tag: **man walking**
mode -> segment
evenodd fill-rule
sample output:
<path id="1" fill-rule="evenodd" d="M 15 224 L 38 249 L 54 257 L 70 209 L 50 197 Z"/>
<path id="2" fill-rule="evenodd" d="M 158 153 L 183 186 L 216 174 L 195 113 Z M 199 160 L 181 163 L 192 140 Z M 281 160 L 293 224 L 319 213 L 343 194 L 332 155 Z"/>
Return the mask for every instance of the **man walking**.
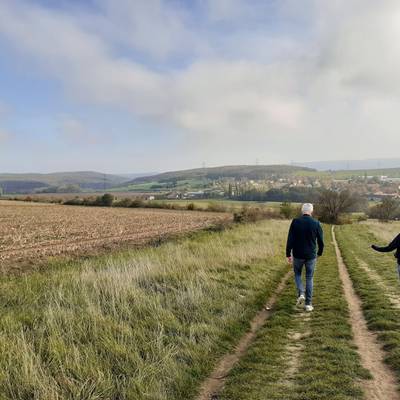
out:
<path id="1" fill-rule="evenodd" d="M 381 247 L 374 245 L 370 246 L 376 251 L 381 252 L 391 252 L 395 250 L 396 250 L 395 254 L 394 255 L 397 260 L 397 268 L 399 276 L 400 278 L 400 234 L 395 237 L 391 243 L 386 246 Z"/>
<path id="2" fill-rule="evenodd" d="M 313 208 L 313 204 L 307 203 L 302 206 L 302 216 L 293 220 L 290 227 L 287 240 L 286 255 L 289 263 L 293 265 L 295 281 L 298 293 L 297 305 L 301 305 L 305 303 L 305 310 L 309 312 L 313 311 L 312 301 L 313 289 L 313 280 L 314 270 L 316 265 L 317 257 L 322 255 L 324 247 L 323 232 L 321 225 L 318 221 L 312 218 Z M 304 266 L 306 273 L 306 289 L 304 292 L 304 287 L 302 281 L 302 272 Z"/>

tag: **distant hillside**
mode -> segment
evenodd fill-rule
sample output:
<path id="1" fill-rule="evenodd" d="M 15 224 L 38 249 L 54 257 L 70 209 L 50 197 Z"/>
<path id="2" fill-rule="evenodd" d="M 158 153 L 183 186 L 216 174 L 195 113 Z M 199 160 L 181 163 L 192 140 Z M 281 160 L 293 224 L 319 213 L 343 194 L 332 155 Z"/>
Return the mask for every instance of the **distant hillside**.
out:
<path id="1" fill-rule="evenodd" d="M 205 168 L 168 172 L 146 177 L 140 177 L 126 183 L 126 185 L 145 184 L 143 183 L 157 182 L 161 183 L 171 181 L 199 180 L 203 179 L 214 180 L 221 178 L 233 178 L 237 179 L 244 178 L 257 180 L 260 179 L 265 179 L 269 177 L 278 175 L 283 176 L 297 174 L 300 172 L 309 172 L 316 171 L 310 168 L 284 165 L 241 165 L 237 166 L 228 166 Z"/>
<path id="2" fill-rule="evenodd" d="M 118 176 L 125 178 L 127 179 L 125 180 L 132 180 L 140 177 L 144 177 L 151 176 L 155 175 L 159 173 L 158 171 L 150 171 L 152 172 L 144 173 L 128 173 L 118 174 Z"/>
<path id="3" fill-rule="evenodd" d="M 298 162 L 294 163 L 294 165 L 303 167 L 307 167 L 316 169 L 320 171 L 326 171 L 330 170 L 334 171 L 353 170 L 378 170 L 387 169 L 400 168 L 400 158 L 393 158 L 389 159 L 377 159 L 355 160 L 341 160 L 327 161 L 305 162 L 304 163 Z"/>
<path id="4" fill-rule="evenodd" d="M 330 176 L 337 179 L 345 179 L 349 178 L 358 177 L 368 176 L 377 177 L 386 176 L 390 178 L 400 178 L 400 168 L 387 168 L 383 169 L 370 169 L 348 170 L 328 171 L 320 172 L 322 171 L 317 172 L 317 175 L 324 176 Z"/>
<path id="5" fill-rule="evenodd" d="M 46 174 L 28 173 L 24 174 L 10 173 L 6 173 L 0 174 L 0 188 L 6 193 L 31 193 L 35 191 L 46 190 L 50 191 L 67 190 L 69 186 L 74 186 L 83 190 L 100 190 L 105 187 L 108 188 L 119 185 L 129 179 L 119 176 L 89 171 L 79 171 L 77 172 L 59 172 Z"/>
<path id="6" fill-rule="evenodd" d="M 44 190 L 50 186 L 43 182 L 32 180 L 33 181 L 28 180 L 24 181 L 25 180 L 0 180 L 0 194 L 16 194 L 31 193 L 37 190 Z"/>

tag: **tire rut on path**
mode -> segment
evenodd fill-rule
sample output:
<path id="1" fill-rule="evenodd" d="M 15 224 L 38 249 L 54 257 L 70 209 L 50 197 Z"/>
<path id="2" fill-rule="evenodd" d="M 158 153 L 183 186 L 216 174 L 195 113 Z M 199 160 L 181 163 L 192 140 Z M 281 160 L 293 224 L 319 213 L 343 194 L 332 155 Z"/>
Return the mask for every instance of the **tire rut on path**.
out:
<path id="1" fill-rule="evenodd" d="M 363 367 L 371 373 L 373 379 L 363 381 L 363 386 L 367 400 L 400 400 L 400 395 L 398 391 L 397 381 L 393 371 L 384 363 L 385 354 L 377 340 L 377 336 L 368 329 L 366 321 L 363 314 L 361 301 L 355 291 L 350 277 L 340 251 L 338 244 L 336 240 L 334 226 L 332 230 L 333 243 L 335 248 L 339 270 L 339 274 L 342 282 L 345 296 L 349 307 L 350 315 L 350 320 L 355 344 L 358 348 L 359 353 Z"/>
<path id="2" fill-rule="evenodd" d="M 292 272 L 291 270 L 286 273 L 273 294 L 268 300 L 264 307 L 253 319 L 250 324 L 250 330 L 242 336 L 232 352 L 227 354 L 220 359 L 210 376 L 203 382 L 196 400 L 208 400 L 217 399 L 224 386 L 228 374 L 236 364 L 245 354 L 251 344 L 254 340 L 258 331 L 262 328 L 272 313 L 272 310 L 280 294 L 284 289 Z"/>

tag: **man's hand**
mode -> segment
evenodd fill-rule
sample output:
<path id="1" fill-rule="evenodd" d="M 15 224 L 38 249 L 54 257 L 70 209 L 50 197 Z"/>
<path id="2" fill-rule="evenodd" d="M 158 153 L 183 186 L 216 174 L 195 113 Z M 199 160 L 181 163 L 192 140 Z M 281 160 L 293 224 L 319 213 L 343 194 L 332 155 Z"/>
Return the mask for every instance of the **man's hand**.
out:
<path id="1" fill-rule="evenodd" d="M 287 257 L 288 264 L 292 264 L 293 263 L 293 259 L 291 255 L 290 257 Z"/>

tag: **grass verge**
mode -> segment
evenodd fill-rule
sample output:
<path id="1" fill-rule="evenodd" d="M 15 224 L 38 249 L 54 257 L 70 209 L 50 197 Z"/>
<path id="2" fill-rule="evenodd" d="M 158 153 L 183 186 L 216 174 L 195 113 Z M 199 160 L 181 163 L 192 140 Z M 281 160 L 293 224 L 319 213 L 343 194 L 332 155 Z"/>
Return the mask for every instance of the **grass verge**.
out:
<path id="1" fill-rule="evenodd" d="M 387 245 L 390 240 L 386 240 L 380 237 L 380 230 L 375 229 L 376 223 L 368 223 L 364 224 L 356 224 L 341 227 L 339 232 L 342 236 L 342 246 L 346 247 L 348 252 L 352 252 L 358 264 L 363 263 L 367 264 L 368 268 L 378 275 L 387 287 L 392 291 L 400 296 L 399 288 L 400 288 L 397 270 L 397 262 L 392 253 L 380 253 L 371 249 L 371 244 Z M 351 240 L 348 244 L 343 243 L 344 240 Z M 384 228 L 386 224 L 381 223 L 382 228 Z"/>

